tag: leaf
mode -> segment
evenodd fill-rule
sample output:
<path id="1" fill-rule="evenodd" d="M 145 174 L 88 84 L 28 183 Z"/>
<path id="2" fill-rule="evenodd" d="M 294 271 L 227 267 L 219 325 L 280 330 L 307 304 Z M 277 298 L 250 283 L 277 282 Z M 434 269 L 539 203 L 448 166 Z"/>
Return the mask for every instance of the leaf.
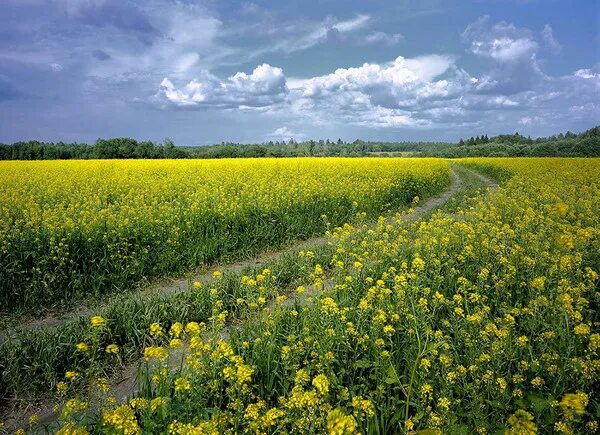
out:
<path id="1" fill-rule="evenodd" d="M 390 366 L 387 371 L 387 375 L 385 380 L 384 381 L 385 383 L 389 385 L 393 384 L 400 383 L 397 375 L 393 367 L 391 366 Z"/>
<path id="2" fill-rule="evenodd" d="M 467 425 L 461 424 L 454 424 L 449 427 L 448 428 L 447 434 L 452 435 L 460 435 L 464 434 L 469 433 L 469 428 Z"/>
<path id="3" fill-rule="evenodd" d="M 371 361 L 366 360 L 362 359 L 364 360 L 358 360 L 354 362 L 354 366 L 357 368 L 363 369 L 372 367 L 372 365 L 373 365 Z"/>
<path id="4" fill-rule="evenodd" d="M 550 400 L 540 394 L 535 393 L 531 393 L 526 396 L 531 405 L 532 410 L 537 414 L 539 414 L 549 406 Z"/>

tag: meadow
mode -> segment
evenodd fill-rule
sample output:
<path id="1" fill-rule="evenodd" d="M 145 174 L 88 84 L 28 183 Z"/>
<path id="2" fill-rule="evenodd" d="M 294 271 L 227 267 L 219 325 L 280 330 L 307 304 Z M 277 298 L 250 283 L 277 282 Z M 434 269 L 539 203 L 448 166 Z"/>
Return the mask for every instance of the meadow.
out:
<path id="1" fill-rule="evenodd" d="M 442 159 L 415 160 L 383 159 L 290 159 L 189 160 L 71 161 L 0 162 L 0 313 L 28 313 L 65 305 L 77 300 L 130 288 L 141 280 L 171 274 L 234 257 L 247 257 L 273 247 L 325 232 L 327 222 L 337 225 L 347 221 L 359 210 L 380 213 L 410 203 L 413 197 L 434 195 L 448 185 L 450 177 L 449 165 Z"/>
<path id="2" fill-rule="evenodd" d="M 600 365 L 599 303 L 600 239 L 600 159 L 522 158 L 478 158 L 453 161 L 454 171 L 478 172 L 498 180 L 499 188 L 457 192 L 453 205 L 414 219 L 395 213 L 389 199 L 377 203 L 377 189 L 369 190 L 373 203 L 351 196 L 348 201 L 359 201 L 335 225 L 315 212 L 327 233 L 328 243 L 310 250 L 292 251 L 280 260 L 231 273 L 216 271 L 209 282 L 191 282 L 188 290 L 173 296 L 137 299 L 127 296 L 109 309 L 54 331 L 32 331 L 2 343 L 3 395 L 18 394 L 30 386 L 53 386 L 59 418 L 51 430 L 60 433 L 165 433 L 174 434 L 271 433 L 478 434 L 597 433 L 600 405 L 597 394 Z M 444 160 L 390 159 L 357 159 L 353 171 L 368 170 L 370 175 L 353 179 L 390 186 L 391 180 L 439 180 L 428 190 L 418 185 L 398 202 L 418 207 L 417 192 L 432 195 L 448 186 L 451 166 Z M 134 353 L 140 356 L 138 377 L 129 397 L 119 397 L 106 373 L 106 365 L 118 366 Z M 33 433 L 46 429 L 34 414 L 28 428 Z M 352 196 L 353 189 L 341 182 L 331 188 Z M 369 218 L 377 208 L 391 212 L 373 222 Z M 311 179 L 333 164 L 326 158 Z M 61 358 L 42 360 L 53 352 Z"/>

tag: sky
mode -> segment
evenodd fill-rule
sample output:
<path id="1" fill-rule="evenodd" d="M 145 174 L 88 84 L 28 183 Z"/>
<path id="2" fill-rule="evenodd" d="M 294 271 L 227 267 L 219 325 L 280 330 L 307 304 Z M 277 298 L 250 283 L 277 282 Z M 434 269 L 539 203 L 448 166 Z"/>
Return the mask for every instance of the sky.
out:
<path id="1" fill-rule="evenodd" d="M 122 137 L 159 141 L 170 138 L 178 145 L 201 145 L 224 141 L 255 142 L 296 139 L 430 140 L 449 141 L 481 134 L 518 133 L 540 137 L 564 131 L 583 131 L 600 123 L 600 2 L 596 0 L 270 0 L 261 1 L 203 0 L 0 0 L 0 142 L 35 140 L 93 143 L 97 138 Z"/>

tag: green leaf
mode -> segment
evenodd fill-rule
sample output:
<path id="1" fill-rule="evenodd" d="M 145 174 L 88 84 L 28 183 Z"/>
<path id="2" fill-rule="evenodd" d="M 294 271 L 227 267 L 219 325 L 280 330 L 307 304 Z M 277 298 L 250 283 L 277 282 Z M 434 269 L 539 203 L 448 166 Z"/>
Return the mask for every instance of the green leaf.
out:
<path id="1" fill-rule="evenodd" d="M 387 375 L 385 380 L 384 381 L 385 383 L 389 385 L 393 384 L 400 383 L 396 373 L 393 367 L 391 366 L 390 366 L 387 371 Z"/>
<path id="2" fill-rule="evenodd" d="M 372 362 L 367 360 L 358 360 L 354 362 L 354 366 L 357 368 L 359 368 L 363 369 L 372 367 Z"/>

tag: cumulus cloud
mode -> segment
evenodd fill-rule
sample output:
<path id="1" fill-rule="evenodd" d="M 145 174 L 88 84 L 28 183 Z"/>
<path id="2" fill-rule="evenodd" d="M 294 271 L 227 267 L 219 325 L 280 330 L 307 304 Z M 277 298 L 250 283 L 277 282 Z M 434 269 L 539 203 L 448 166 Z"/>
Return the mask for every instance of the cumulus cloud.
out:
<path id="1" fill-rule="evenodd" d="M 245 107 L 249 108 L 271 106 L 284 100 L 289 91 L 287 86 L 285 77 L 281 68 L 273 67 L 267 64 L 263 64 L 256 67 L 250 75 L 240 71 L 223 82 L 205 70 L 201 78 L 192 80 L 182 87 L 177 88 L 170 79 L 164 78 L 161 84 L 161 88 L 156 97 L 161 101 L 170 103 L 176 106 L 189 108 L 218 107 L 224 108 Z"/>
<path id="2" fill-rule="evenodd" d="M 592 69 L 580 69 L 576 71 L 575 70 L 574 76 L 585 79 L 595 79 L 600 78 L 600 73 L 592 71 Z"/>
<path id="3" fill-rule="evenodd" d="M 381 44 L 389 46 L 393 46 L 398 44 L 404 39 L 403 35 L 399 33 L 389 34 L 381 31 L 377 31 L 370 34 L 365 37 L 365 42 L 368 44 Z"/>
<path id="4" fill-rule="evenodd" d="M 226 108 L 248 108 L 286 122 L 305 123 L 314 126 L 351 125 L 375 129 L 405 127 L 414 129 L 484 127 L 493 122 L 513 122 L 514 126 L 531 127 L 559 120 L 566 107 L 571 107 L 569 116 L 591 116 L 599 110 L 595 98 L 600 94 L 600 66 L 578 70 L 565 76 L 553 77 L 545 75 L 537 61 L 538 43 L 530 30 L 515 27 L 512 23 L 491 23 L 485 16 L 468 26 L 461 35 L 467 50 L 478 59 L 485 59 L 483 72 L 475 76 L 457 66 L 457 56 L 446 54 L 431 54 L 413 58 L 398 57 L 388 63 L 366 63 L 353 67 L 337 69 L 327 74 L 303 78 L 286 78 L 282 70 L 267 64 L 260 65 L 250 74 L 239 72 L 223 80 L 205 71 L 195 79 L 179 87 L 170 79 L 164 79 L 157 97 L 163 103 L 193 109 L 209 107 Z M 287 125 L 274 131 L 269 137 L 298 137 Z"/>
<path id="5" fill-rule="evenodd" d="M 433 98 L 445 98 L 457 91 L 454 85 L 446 80 L 433 80 L 449 70 L 454 63 L 453 57 L 440 55 L 430 55 L 412 59 L 406 59 L 400 56 L 390 63 L 381 65 L 366 63 L 359 67 L 337 69 L 334 73 L 311 78 L 295 84 L 304 98 L 317 99 L 331 98 L 341 94 L 346 94 L 354 96 L 353 101 L 361 101 L 366 98 L 372 104 L 386 108 L 395 108 L 415 106 L 421 101 Z"/>
<path id="6" fill-rule="evenodd" d="M 304 134 L 292 131 L 288 126 L 284 126 L 278 128 L 266 136 L 267 140 L 271 140 L 286 141 L 291 139 L 298 140 L 303 140 L 307 136 Z"/>
<path id="7" fill-rule="evenodd" d="M 552 27 L 547 23 L 542 30 L 542 39 L 547 47 L 552 53 L 557 54 L 562 50 L 562 45 L 558 42 L 554 36 Z"/>

